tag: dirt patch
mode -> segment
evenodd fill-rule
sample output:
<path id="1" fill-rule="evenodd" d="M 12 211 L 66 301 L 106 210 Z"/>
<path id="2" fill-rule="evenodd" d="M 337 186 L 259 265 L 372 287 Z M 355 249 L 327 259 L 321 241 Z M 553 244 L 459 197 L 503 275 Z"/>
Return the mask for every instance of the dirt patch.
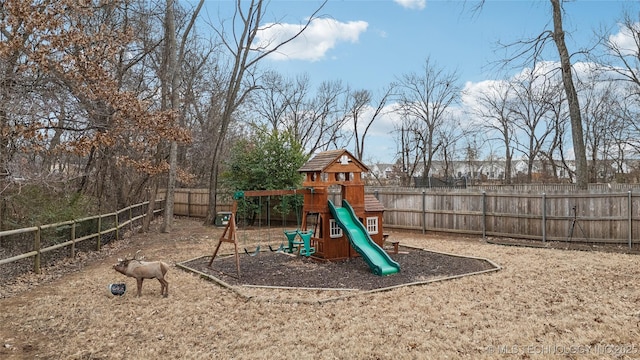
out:
<path id="1" fill-rule="evenodd" d="M 254 256 L 241 255 L 241 275 L 238 279 L 234 256 L 216 258 L 213 262 L 211 268 L 207 266 L 211 256 L 203 257 L 182 263 L 186 266 L 215 277 L 231 285 L 247 285 L 312 288 L 330 288 L 368 290 L 378 289 L 473 273 L 492 269 L 496 267 L 487 260 L 456 256 L 401 246 L 398 254 L 390 254 L 391 258 L 400 264 L 401 269 L 399 273 L 386 276 L 376 276 L 361 257 L 346 260 L 330 262 L 278 252 L 261 252 Z"/>

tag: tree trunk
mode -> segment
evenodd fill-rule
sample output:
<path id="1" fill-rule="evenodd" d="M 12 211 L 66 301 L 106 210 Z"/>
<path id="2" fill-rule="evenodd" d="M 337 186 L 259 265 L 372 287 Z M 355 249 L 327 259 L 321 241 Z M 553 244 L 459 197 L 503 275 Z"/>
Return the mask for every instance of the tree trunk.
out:
<path id="1" fill-rule="evenodd" d="M 165 73 L 163 86 L 170 87 L 168 93 L 170 97 L 170 108 L 174 111 L 174 115 L 177 114 L 178 106 L 178 95 L 177 86 L 179 73 L 179 69 L 176 61 L 177 55 L 175 28 L 174 0 L 167 0 L 165 19 L 165 65 L 163 72 Z M 169 159 L 169 173 L 166 194 L 165 207 L 161 231 L 165 233 L 172 231 L 174 203 L 175 184 L 177 177 L 177 141 L 171 141 Z"/>
<path id="2" fill-rule="evenodd" d="M 576 171 L 576 184 L 579 189 L 586 189 L 588 184 L 588 173 L 581 115 L 577 92 L 575 88 L 572 76 L 571 63 L 569 53 L 566 46 L 562 22 L 562 12 L 560 0 L 550 0 L 553 8 L 554 31 L 553 38 L 556 44 L 560 58 L 562 74 L 562 78 L 569 107 L 570 119 L 575 157 Z"/>
<path id="3" fill-rule="evenodd" d="M 217 190 L 218 171 L 217 160 L 217 155 L 214 151 L 213 157 L 212 164 L 210 172 L 209 191 L 209 204 L 204 224 L 207 225 L 213 225 L 215 220 L 216 214 Z"/>
<path id="4" fill-rule="evenodd" d="M 510 147 L 506 146 L 505 157 L 505 167 L 504 180 L 504 184 L 509 185 L 512 183 L 512 156 L 511 152 Z"/>
<path id="5" fill-rule="evenodd" d="M 170 167 L 168 179 L 168 183 L 166 193 L 165 208 L 164 212 L 163 223 L 161 231 L 165 233 L 171 232 L 172 228 L 174 211 L 174 205 L 175 189 L 177 177 L 177 142 L 172 140 L 170 151 Z"/>
<path id="6" fill-rule="evenodd" d="M 158 191 L 158 178 L 154 176 L 151 180 L 151 189 L 148 193 L 148 198 L 149 204 L 147 210 L 146 216 L 143 220 L 142 229 L 141 227 L 141 232 L 148 232 L 149 230 L 151 221 L 153 221 L 154 215 L 155 205 L 155 201 L 157 197 Z"/>

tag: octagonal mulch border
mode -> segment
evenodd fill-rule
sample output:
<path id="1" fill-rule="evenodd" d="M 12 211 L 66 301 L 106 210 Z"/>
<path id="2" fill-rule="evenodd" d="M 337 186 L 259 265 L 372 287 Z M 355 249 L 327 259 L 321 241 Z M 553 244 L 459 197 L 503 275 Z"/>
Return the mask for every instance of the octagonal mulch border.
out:
<path id="1" fill-rule="evenodd" d="M 209 258 L 210 255 L 202 256 L 176 263 L 176 266 L 186 271 L 194 273 L 205 279 L 213 282 L 231 291 L 246 301 L 270 302 L 285 303 L 314 304 L 320 304 L 347 299 L 353 297 L 372 294 L 391 290 L 404 287 L 423 285 L 456 279 L 468 276 L 477 275 L 499 271 L 502 267 L 490 259 L 478 257 L 454 254 L 438 251 L 430 250 L 418 247 L 403 245 L 403 247 L 450 256 L 484 261 L 491 265 L 492 268 L 475 272 L 459 274 L 421 281 L 413 282 L 375 289 L 369 290 L 348 289 L 340 288 L 312 288 L 252 285 L 242 285 L 234 286 L 212 275 L 192 268 L 184 264 L 203 258 Z M 242 288 L 258 288 L 280 290 L 302 290 L 327 291 L 350 292 L 348 294 L 313 300 L 305 299 L 284 299 L 252 295 L 247 294 Z M 224 254 L 223 256 L 232 254 Z"/>

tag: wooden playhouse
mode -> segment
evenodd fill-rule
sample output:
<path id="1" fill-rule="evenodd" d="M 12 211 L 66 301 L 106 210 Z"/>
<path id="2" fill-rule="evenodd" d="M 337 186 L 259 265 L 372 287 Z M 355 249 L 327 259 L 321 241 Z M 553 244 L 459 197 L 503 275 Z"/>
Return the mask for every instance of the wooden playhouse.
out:
<path id="1" fill-rule="evenodd" d="M 345 149 L 322 152 L 316 155 L 301 167 L 298 171 L 304 175 L 303 187 L 310 190 L 304 193 L 303 215 L 301 227 L 304 230 L 312 230 L 314 234 L 311 240 L 315 250 L 314 256 L 320 258 L 328 260 L 336 260 L 360 256 L 351 246 L 348 239 L 334 220 L 328 205 L 330 190 L 339 188 L 340 200 L 345 199 L 349 202 L 359 220 L 366 228 L 367 232 L 371 238 L 378 246 L 382 247 L 384 242 L 383 219 L 384 207 L 373 195 L 365 195 L 362 173 L 370 171 L 366 166 Z M 340 201 L 336 198 L 334 202 Z"/>

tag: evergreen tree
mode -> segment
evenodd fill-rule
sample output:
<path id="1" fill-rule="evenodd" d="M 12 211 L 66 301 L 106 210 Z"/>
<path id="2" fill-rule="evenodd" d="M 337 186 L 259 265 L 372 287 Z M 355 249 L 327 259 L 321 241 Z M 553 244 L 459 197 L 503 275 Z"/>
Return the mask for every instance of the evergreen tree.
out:
<path id="1" fill-rule="evenodd" d="M 304 176 L 297 171 L 308 159 L 304 152 L 302 147 L 289 132 L 283 132 L 276 130 L 270 132 L 262 128 L 253 137 L 236 142 L 232 148 L 231 154 L 226 163 L 226 169 L 222 174 L 222 180 L 225 188 L 232 191 L 293 189 L 300 188 Z M 238 212 L 242 218 L 250 218 L 250 223 L 268 202 L 258 198 L 239 199 Z M 303 199 L 299 196 L 285 196 L 268 204 L 274 205 L 270 211 L 276 211 L 285 214 L 300 206 Z"/>

